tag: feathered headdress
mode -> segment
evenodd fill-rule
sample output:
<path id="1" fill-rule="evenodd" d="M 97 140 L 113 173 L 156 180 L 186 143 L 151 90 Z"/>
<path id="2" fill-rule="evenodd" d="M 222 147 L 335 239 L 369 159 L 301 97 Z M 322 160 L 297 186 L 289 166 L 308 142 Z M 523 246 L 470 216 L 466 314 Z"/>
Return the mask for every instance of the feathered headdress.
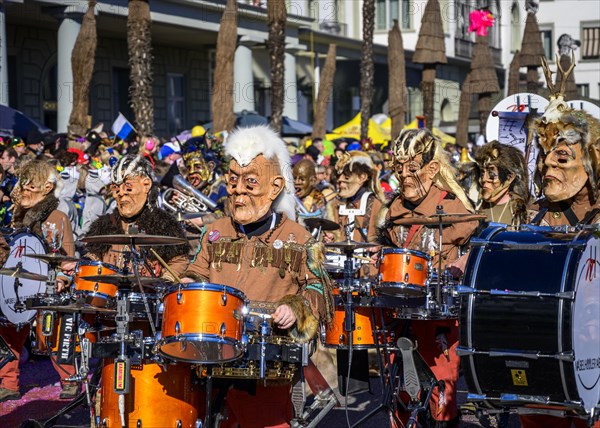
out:
<path id="1" fill-rule="evenodd" d="M 338 159 L 335 165 L 336 173 L 340 175 L 345 172 L 349 173 L 358 172 L 366 172 L 369 177 L 367 183 L 366 183 L 370 191 L 381 201 L 385 201 L 385 197 L 378 178 L 378 171 L 369 155 L 364 152 L 356 150 L 343 153 Z"/>
<path id="2" fill-rule="evenodd" d="M 438 138 L 434 136 L 430 130 L 426 128 L 419 129 L 409 129 L 403 130 L 393 143 L 392 151 L 394 160 L 392 165 L 395 172 L 400 165 L 414 158 L 421 153 L 424 165 L 428 164 L 431 160 L 437 160 L 440 164 L 440 169 L 433 179 L 433 183 L 440 188 L 453 194 L 461 201 L 467 210 L 474 212 L 473 205 L 456 179 L 457 172 L 450 162 L 447 152 L 443 150 L 441 142 Z"/>
<path id="3" fill-rule="evenodd" d="M 237 128 L 228 136 L 224 146 L 225 154 L 234 159 L 242 167 L 246 166 L 259 155 L 263 155 L 266 159 L 277 162 L 280 168 L 280 171 L 285 180 L 285 187 L 274 202 L 272 207 L 274 211 L 284 213 L 291 219 L 295 218 L 295 211 L 296 203 L 294 197 L 295 191 L 293 183 L 292 166 L 290 157 L 285 143 L 272 129 L 267 126 L 256 126 L 245 128 Z"/>

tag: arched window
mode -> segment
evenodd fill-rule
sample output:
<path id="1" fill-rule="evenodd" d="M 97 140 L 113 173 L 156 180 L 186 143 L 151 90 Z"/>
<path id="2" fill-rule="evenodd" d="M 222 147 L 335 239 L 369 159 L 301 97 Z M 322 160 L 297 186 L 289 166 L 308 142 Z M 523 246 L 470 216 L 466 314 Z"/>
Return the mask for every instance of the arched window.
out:
<path id="1" fill-rule="evenodd" d="M 442 101 L 440 110 L 440 114 L 441 122 L 443 123 L 447 123 L 455 121 L 456 119 L 452 105 L 452 104 L 447 98 Z"/>
<path id="2" fill-rule="evenodd" d="M 521 30 L 520 13 L 519 9 L 519 5 L 516 1 L 512 6 L 511 11 L 511 52 L 513 53 L 521 48 L 521 36 L 522 38 Z"/>

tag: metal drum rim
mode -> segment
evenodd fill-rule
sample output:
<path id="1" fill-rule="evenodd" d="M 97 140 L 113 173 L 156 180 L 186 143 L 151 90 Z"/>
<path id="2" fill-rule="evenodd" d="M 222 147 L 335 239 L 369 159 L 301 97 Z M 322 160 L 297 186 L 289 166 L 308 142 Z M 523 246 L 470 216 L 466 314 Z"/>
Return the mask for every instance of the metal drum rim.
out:
<path id="1" fill-rule="evenodd" d="M 246 301 L 247 299 L 246 295 L 240 290 L 236 288 L 224 285 L 214 283 L 206 282 L 195 282 L 193 283 L 188 283 L 176 284 L 168 287 L 164 294 L 164 298 L 171 294 L 175 292 L 195 290 L 223 292 L 224 289 L 228 294 L 239 298 L 243 301 Z"/>
<path id="2" fill-rule="evenodd" d="M 101 266 L 106 267 L 112 270 L 116 273 L 121 273 L 123 270 L 114 265 L 113 264 L 101 261 L 87 260 L 82 260 L 77 263 L 76 274 L 80 272 L 79 271 L 80 266 Z M 86 280 L 84 281 L 88 281 L 90 280 Z"/>
<path id="3" fill-rule="evenodd" d="M 181 334 L 176 336 L 170 336 L 162 337 L 158 342 L 158 352 L 165 357 L 179 361 L 202 364 L 221 364 L 235 361 L 241 358 L 244 351 L 243 346 L 241 346 L 241 342 L 228 337 L 222 338 L 221 336 L 212 334 Z M 183 341 L 180 339 L 190 339 L 188 338 L 199 339 L 205 339 L 200 342 L 213 342 L 228 345 L 230 344 L 237 356 L 228 359 L 212 360 L 195 360 L 182 358 L 174 356 L 163 351 L 162 346 Z"/>
<path id="4" fill-rule="evenodd" d="M 429 261 L 430 259 L 431 261 L 431 256 L 430 256 L 424 252 L 417 250 L 410 249 L 404 248 L 387 247 L 382 250 L 382 257 L 383 255 L 392 254 L 406 254 L 415 255 L 424 258 Z"/>

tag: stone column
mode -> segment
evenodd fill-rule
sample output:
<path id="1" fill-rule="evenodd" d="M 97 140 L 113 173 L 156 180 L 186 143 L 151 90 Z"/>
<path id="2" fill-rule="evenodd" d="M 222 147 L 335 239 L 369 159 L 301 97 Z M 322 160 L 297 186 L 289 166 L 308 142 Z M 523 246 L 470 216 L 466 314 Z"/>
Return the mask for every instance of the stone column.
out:
<path id="1" fill-rule="evenodd" d="M 238 113 L 244 110 L 251 111 L 255 111 L 254 84 L 253 69 L 252 42 L 248 42 L 242 37 L 235 53 L 234 72 L 234 112 Z"/>
<path id="2" fill-rule="evenodd" d="M 294 54 L 286 50 L 284 60 L 284 104 L 283 115 L 289 117 L 290 119 L 297 120 L 298 118 L 297 93 L 296 59 Z"/>
<path id="3" fill-rule="evenodd" d="M 4 5 L 4 1 L 0 1 L 0 105 L 9 106 L 9 93 L 8 70 L 7 47 L 6 22 L 6 18 Z"/>
<path id="4" fill-rule="evenodd" d="M 70 13 L 66 12 L 59 16 L 60 23 L 58 31 L 57 77 L 57 132 L 67 132 L 68 123 L 72 108 L 73 98 L 73 78 L 71 62 L 72 51 L 80 29 L 83 15 L 78 12 Z"/>

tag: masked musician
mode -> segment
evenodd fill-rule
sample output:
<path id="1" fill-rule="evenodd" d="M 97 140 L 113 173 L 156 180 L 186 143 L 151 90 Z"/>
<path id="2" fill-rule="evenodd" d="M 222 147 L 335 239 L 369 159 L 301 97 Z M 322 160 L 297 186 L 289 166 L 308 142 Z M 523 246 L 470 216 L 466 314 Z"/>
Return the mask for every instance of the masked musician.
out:
<path id="1" fill-rule="evenodd" d="M 527 169 L 524 157 L 520 149 L 493 141 L 479 148 L 475 156 L 478 179 L 479 191 L 482 202 L 480 208 L 490 222 L 501 223 L 515 226 L 526 223 L 528 219 L 528 207 L 530 196 L 527 181 Z"/>
<path id="2" fill-rule="evenodd" d="M 187 140 L 183 147 L 183 160 L 189 183 L 196 189 L 218 205 L 216 210 L 201 217 L 190 221 L 199 226 L 211 223 L 223 216 L 226 211 L 227 192 L 225 180 L 217 173 L 220 160 L 217 152 L 207 145 L 205 138 L 206 136 L 192 138 Z"/>
<path id="3" fill-rule="evenodd" d="M 174 217 L 156 206 L 158 192 L 152 167 L 144 156 L 125 155 L 112 167 L 110 190 L 116 202 L 117 211 L 101 216 L 92 223 L 87 236 L 94 236 L 132 233 L 134 228 L 140 233 L 184 238 L 184 232 Z M 189 244 L 154 246 L 155 251 L 170 267 L 173 272 L 179 275 L 187 268 L 188 260 Z M 89 257 L 111 264 L 121 269 L 125 266 L 125 246 L 121 245 L 99 244 L 92 244 L 87 246 Z M 154 274 L 170 281 L 175 281 L 174 276 L 163 267 L 152 254 L 146 254 Z M 142 270 L 145 275 L 151 274 L 146 270 Z"/>
<path id="4" fill-rule="evenodd" d="M 290 337 L 299 342 L 306 342 L 315 337 L 319 322 L 330 320 L 332 308 L 331 289 L 318 260 L 320 249 L 306 230 L 292 220 L 295 214 L 294 190 L 289 155 L 283 141 L 267 126 L 237 129 L 229 136 L 224 151 L 231 159 L 226 179 L 232 216 L 219 219 L 206 227 L 197 256 L 188 269 L 184 281 L 203 281 L 230 286 L 241 290 L 248 298 L 251 311 L 271 313 L 274 326 L 289 332 Z M 227 394 L 228 417 L 227 426 L 234 426 L 235 420 L 242 427 L 289 426 L 291 416 L 290 385 L 265 386 L 258 382 L 252 388 L 255 394 L 233 387 Z"/>
<path id="5" fill-rule="evenodd" d="M 307 159 L 303 159 L 295 164 L 292 171 L 294 179 L 294 186 L 296 195 L 301 202 L 305 210 L 311 213 L 321 210 L 327 218 L 332 218 L 332 213 L 326 197 L 323 192 L 317 189 L 317 177 L 315 163 L 311 160 Z M 330 192 L 327 188 L 326 190 Z"/>
<path id="6" fill-rule="evenodd" d="M 75 248 L 74 238 L 69 219 L 63 212 L 58 210 L 59 201 L 57 197 L 60 193 L 60 178 L 55 168 L 47 162 L 42 160 L 31 160 L 18 169 L 18 180 L 13 191 L 12 196 L 15 207 L 12 226 L 16 229 L 28 228 L 37 235 L 46 239 L 49 246 L 58 242 L 61 246 L 57 249 L 60 254 L 73 256 Z M 0 329 L 0 333 L 15 355 L 16 359 L 6 364 L 0 371 L 1 386 L 0 391 L 0 401 L 20 399 L 19 384 L 19 360 L 24 344 L 29 333 L 29 325 L 19 330 L 13 326 L 2 325 Z M 51 359 L 54 366 L 61 379 L 62 386 L 61 399 L 69 399 L 77 396 L 79 388 L 76 384 L 66 381 L 66 378 L 75 374 L 75 366 L 68 364 L 58 364 L 58 355 L 52 355 Z M 65 273 L 60 273 L 57 277 L 57 291 L 63 291 L 69 280 Z M 63 272 L 70 273 L 72 268 L 63 263 Z"/>
<path id="7" fill-rule="evenodd" d="M 373 241 L 377 236 L 376 223 L 376 216 L 383 206 L 384 196 L 377 178 L 377 171 L 369 155 L 360 151 L 351 151 L 341 155 L 335 166 L 337 175 L 338 195 L 339 199 L 335 204 L 335 210 L 336 221 L 343 227 L 349 226 L 353 230 L 352 239 L 361 242 Z"/>
<path id="8" fill-rule="evenodd" d="M 461 214 L 468 214 L 474 210 L 464 192 L 454 178 L 455 172 L 442 148 L 440 141 L 427 129 L 403 130 L 393 144 L 393 169 L 400 183 L 399 193 L 392 201 L 385 215 L 385 225 L 381 232 L 381 244 L 424 252 L 433 256 L 433 266 L 437 267 L 440 255 L 438 226 L 429 227 L 418 225 L 411 225 L 407 219 L 434 215 L 439 205 L 446 213 Z M 435 389 L 430 403 L 431 417 L 437 422 L 444 421 L 449 426 L 458 426 L 458 417 L 456 397 L 456 390 L 459 373 L 459 359 L 456 355 L 455 350 L 458 343 L 458 322 L 455 318 L 447 320 L 415 320 L 410 322 L 411 338 L 418 340 L 418 351 L 435 375 L 438 381 L 442 380 L 446 383 L 443 391 Z M 470 221 L 452 224 L 444 227 L 441 254 L 443 266 L 449 265 L 458 258 L 459 246 L 467 244 L 471 235 L 478 226 L 477 222 Z"/>
<path id="9" fill-rule="evenodd" d="M 542 117 L 536 124 L 536 130 L 539 136 L 540 151 L 536 176 L 537 181 L 541 186 L 544 197 L 533 204 L 533 209 L 538 212 L 533 216 L 532 223 L 554 226 L 567 226 L 600 224 L 600 201 L 598 185 L 600 178 L 600 122 L 584 111 L 569 109 L 565 103 L 561 109 L 557 108 L 559 101 L 556 97 L 550 104 Z M 536 414 L 538 415 L 520 415 L 521 426 L 525 428 L 538 428 L 545 427 L 570 428 L 573 424 L 579 428 L 588 427 L 587 421 L 570 415 L 560 418 L 555 416 Z M 588 346 L 599 346 L 598 331 L 598 320 L 594 319 L 590 327 L 594 341 Z M 598 420 L 593 427 L 600 427 Z M 593 296 L 596 301 L 598 296 Z"/>

